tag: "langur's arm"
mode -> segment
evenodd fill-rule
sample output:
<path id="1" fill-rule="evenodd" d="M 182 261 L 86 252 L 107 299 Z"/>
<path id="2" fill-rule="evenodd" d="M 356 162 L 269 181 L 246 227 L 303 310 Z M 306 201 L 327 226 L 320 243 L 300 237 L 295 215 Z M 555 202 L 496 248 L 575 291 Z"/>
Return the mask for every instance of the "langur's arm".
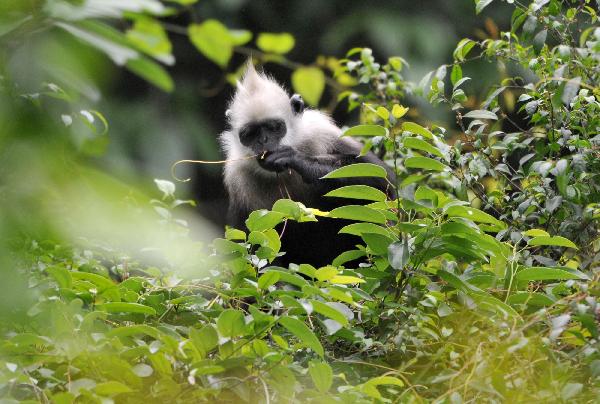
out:
<path id="1" fill-rule="evenodd" d="M 336 188 L 347 185 L 369 185 L 387 193 L 392 197 L 396 197 L 390 184 L 395 182 L 395 177 L 391 169 L 371 152 L 364 156 L 357 157 L 359 151 L 342 149 L 334 153 L 322 156 L 312 156 L 298 152 L 291 148 L 285 147 L 268 155 L 258 162 L 268 170 L 279 172 L 289 168 L 297 172 L 306 183 L 312 184 L 319 188 L 320 194 Z M 389 182 L 382 178 L 370 177 L 342 178 L 338 179 L 322 179 L 322 177 L 338 168 L 355 163 L 369 163 L 378 165 L 387 170 Z"/>

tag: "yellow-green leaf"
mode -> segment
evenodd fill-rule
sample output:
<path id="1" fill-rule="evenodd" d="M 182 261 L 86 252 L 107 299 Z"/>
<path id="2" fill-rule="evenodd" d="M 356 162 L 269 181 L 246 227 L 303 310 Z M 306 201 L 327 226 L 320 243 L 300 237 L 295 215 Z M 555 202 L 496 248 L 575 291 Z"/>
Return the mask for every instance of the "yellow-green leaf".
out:
<path id="1" fill-rule="evenodd" d="M 295 40 L 293 36 L 289 33 L 259 33 L 256 43 L 259 49 L 265 52 L 269 53 L 284 54 L 288 52 L 293 48 L 295 44 Z"/>
<path id="2" fill-rule="evenodd" d="M 193 45 L 209 59 L 222 67 L 226 67 L 233 53 L 234 42 L 227 28 L 220 22 L 216 20 L 210 19 L 201 24 L 191 24 L 188 28 L 188 34 Z"/>
<path id="3" fill-rule="evenodd" d="M 294 71 L 291 78 L 293 87 L 310 105 L 317 106 L 321 97 L 325 87 L 325 76 L 322 70 L 316 67 L 300 67 Z"/>

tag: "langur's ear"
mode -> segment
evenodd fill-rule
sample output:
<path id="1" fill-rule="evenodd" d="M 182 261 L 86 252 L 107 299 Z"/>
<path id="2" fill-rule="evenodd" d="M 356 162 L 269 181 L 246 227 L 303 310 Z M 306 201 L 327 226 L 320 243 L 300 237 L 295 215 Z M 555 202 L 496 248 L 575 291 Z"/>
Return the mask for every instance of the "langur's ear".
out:
<path id="1" fill-rule="evenodd" d="M 290 102 L 292 110 L 295 115 L 299 115 L 300 114 L 304 111 L 305 107 L 305 106 L 304 102 L 302 98 L 299 94 L 295 94 L 290 98 Z"/>

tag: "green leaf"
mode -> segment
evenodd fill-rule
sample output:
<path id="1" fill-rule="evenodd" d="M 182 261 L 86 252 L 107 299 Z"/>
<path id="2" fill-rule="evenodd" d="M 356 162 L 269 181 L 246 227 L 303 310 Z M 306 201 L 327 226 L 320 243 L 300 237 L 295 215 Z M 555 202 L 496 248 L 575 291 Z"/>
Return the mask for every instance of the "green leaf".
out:
<path id="1" fill-rule="evenodd" d="M 220 22 L 210 18 L 201 24 L 191 24 L 188 28 L 188 34 L 193 45 L 203 54 L 209 59 L 223 68 L 226 67 L 233 53 L 234 42 L 227 28 Z"/>
<path id="2" fill-rule="evenodd" d="M 497 115 L 493 112 L 486 110 L 473 110 L 463 115 L 464 118 L 481 119 L 487 119 L 496 120 L 498 119 Z"/>
<path id="3" fill-rule="evenodd" d="M 383 224 L 386 222 L 385 216 L 380 212 L 374 209 L 359 205 L 348 205 L 333 209 L 330 213 L 328 217 L 336 218 L 345 219 Z"/>
<path id="4" fill-rule="evenodd" d="M 354 223 L 343 227 L 338 233 L 343 234 L 350 234 L 360 236 L 364 233 L 374 233 L 383 235 L 387 236 L 391 236 L 391 232 L 385 228 L 381 226 L 371 223 Z"/>
<path id="5" fill-rule="evenodd" d="M 325 76 L 322 70 L 317 67 L 300 67 L 293 72 L 291 79 L 293 88 L 311 105 L 317 106 L 325 88 Z"/>
<path id="6" fill-rule="evenodd" d="M 585 279 L 585 275 L 577 272 L 573 272 L 567 271 L 563 269 L 558 268 L 540 267 L 530 267 L 524 269 L 520 271 L 516 274 L 516 279 L 526 281 L 558 280 L 581 279 Z"/>
<path id="7" fill-rule="evenodd" d="M 512 295 L 507 299 L 507 303 L 514 305 L 517 304 L 527 304 L 528 306 L 543 307 L 552 305 L 555 301 L 551 299 L 551 298 L 544 294 L 533 292 L 519 292 Z"/>
<path id="8" fill-rule="evenodd" d="M 259 288 L 264 290 L 273 285 L 277 282 L 279 281 L 280 277 L 279 273 L 275 272 L 267 272 L 265 273 L 259 277 L 258 282 L 258 286 Z"/>
<path id="9" fill-rule="evenodd" d="M 332 386 L 333 378 L 333 371 L 328 363 L 314 360 L 309 362 L 308 371 L 315 386 L 319 392 L 323 393 L 327 393 Z"/>
<path id="10" fill-rule="evenodd" d="M 561 236 L 538 236 L 534 237 L 528 241 L 528 245 L 533 246 L 558 246 L 567 247 L 571 248 L 578 249 L 578 248 L 573 242 L 566 238 Z"/>
<path id="11" fill-rule="evenodd" d="M 293 48 L 295 44 L 295 40 L 293 36 L 289 33 L 259 33 L 256 43 L 259 49 L 265 52 L 269 53 L 284 54 L 288 52 Z"/>
<path id="12" fill-rule="evenodd" d="M 125 393 L 129 393 L 133 391 L 131 388 L 124 384 L 116 381 L 109 381 L 97 384 L 94 390 L 98 395 L 111 397 L 120 394 Z"/>
<path id="13" fill-rule="evenodd" d="M 379 165 L 368 163 L 358 163 L 354 164 L 348 165 L 339 168 L 329 173 L 321 178 L 326 179 L 345 178 L 352 177 L 373 177 L 386 178 L 387 174 L 385 169 Z"/>
<path id="14" fill-rule="evenodd" d="M 482 13 L 481 12 L 482 10 L 490 4 L 493 0 L 475 0 L 476 4 L 476 14 Z"/>
<path id="15" fill-rule="evenodd" d="M 295 318 L 287 316 L 279 318 L 279 323 L 308 347 L 310 348 L 320 356 L 323 357 L 324 355 L 324 351 L 322 346 L 318 339 L 312 331 L 307 327 L 305 323 Z"/>
<path id="16" fill-rule="evenodd" d="M 408 148 L 422 150 L 439 157 L 444 157 L 440 150 L 427 142 L 421 139 L 416 138 L 412 137 L 408 137 L 403 140 L 403 145 Z"/>
<path id="17" fill-rule="evenodd" d="M 377 106 L 376 112 L 379 117 L 386 121 L 389 120 L 390 113 L 389 112 L 385 107 L 381 106 L 379 106 L 378 108 Z"/>
<path id="18" fill-rule="evenodd" d="M 241 311 L 233 309 L 227 309 L 222 312 L 219 316 L 216 323 L 220 335 L 224 337 L 232 338 L 237 336 L 244 335 L 246 328 L 245 320 L 244 315 Z"/>
<path id="19" fill-rule="evenodd" d="M 247 227 L 250 231 L 261 231 L 274 228 L 277 224 L 281 223 L 284 219 L 284 215 L 279 212 L 270 211 L 263 209 L 261 210 L 253 211 L 249 216 L 245 223 Z"/>
<path id="20" fill-rule="evenodd" d="M 464 61 L 466 57 L 471 50 L 475 45 L 476 43 L 472 40 L 467 38 L 460 40 L 456 48 L 453 53 L 453 55 L 454 59 L 460 61 Z"/>
<path id="21" fill-rule="evenodd" d="M 454 64 L 451 73 L 451 81 L 454 87 L 456 84 L 461 78 L 462 80 L 462 69 L 460 65 L 458 64 Z"/>
<path id="22" fill-rule="evenodd" d="M 377 399 L 383 398 L 379 392 L 376 386 L 383 385 L 394 385 L 400 387 L 404 387 L 404 382 L 396 377 L 388 376 L 379 376 L 381 377 L 376 377 L 369 380 L 365 383 L 359 386 L 360 390 L 371 397 Z"/>
<path id="23" fill-rule="evenodd" d="M 389 245 L 387 250 L 388 254 L 388 261 L 391 267 L 397 270 L 401 270 L 408 264 L 410 257 L 410 253 L 407 238 L 403 241 L 398 241 L 393 243 Z"/>
<path id="24" fill-rule="evenodd" d="M 387 256 L 388 250 L 388 246 L 390 246 L 393 241 L 391 238 L 385 235 L 374 233 L 364 233 L 360 235 L 372 252 L 377 255 L 383 256 Z"/>
<path id="25" fill-rule="evenodd" d="M 156 315 L 155 309 L 149 306 L 144 305 L 137 303 L 115 302 L 110 302 L 96 305 L 96 308 L 101 311 L 105 311 L 111 313 L 138 313 L 148 315 Z"/>
<path id="26" fill-rule="evenodd" d="M 324 195 L 328 197 L 338 197 L 343 198 L 364 200 L 375 201 L 383 201 L 387 199 L 386 194 L 379 190 L 375 188 L 365 185 L 351 185 L 349 186 L 345 186 L 331 191 Z"/>
<path id="27" fill-rule="evenodd" d="M 410 157 L 404 160 L 404 166 L 408 168 L 418 168 L 427 170 L 438 171 L 444 171 L 447 167 L 446 165 L 438 161 L 431 158 L 417 156 L 419 157 Z"/>
<path id="28" fill-rule="evenodd" d="M 262 276 L 270 272 L 274 272 L 278 274 L 280 282 L 285 282 L 298 287 L 301 288 L 309 284 L 305 279 L 286 270 L 282 269 L 275 269 L 276 267 L 271 267 L 266 269 L 264 274 Z"/>
<path id="29" fill-rule="evenodd" d="M 110 279 L 104 276 L 92 273 L 76 271 L 71 271 L 71 275 L 72 279 L 77 280 L 83 280 L 88 281 L 92 283 L 100 289 L 100 291 L 109 288 L 114 287 L 115 283 Z"/>
<path id="30" fill-rule="evenodd" d="M 446 210 L 446 214 L 450 217 L 459 217 L 466 218 L 478 223 L 486 223 L 498 226 L 498 227 L 503 228 L 507 226 L 503 222 L 484 212 L 478 209 L 470 207 L 455 205 L 456 206 L 451 206 Z"/>
<path id="31" fill-rule="evenodd" d="M 312 299 L 309 299 L 314 311 L 324 316 L 336 321 L 344 326 L 348 326 L 349 322 L 345 315 L 336 309 L 320 301 Z"/>
<path id="32" fill-rule="evenodd" d="M 45 269 L 47 273 L 51 275 L 57 283 L 60 288 L 71 288 L 72 284 L 72 278 L 69 270 L 58 266 L 50 266 Z"/>
<path id="33" fill-rule="evenodd" d="M 246 248 L 242 245 L 236 243 L 225 239 L 218 238 L 213 240 L 213 246 L 217 252 L 222 255 L 225 255 L 237 253 L 244 256 L 247 252 Z"/>
<path id="34" fill-rule="evenodd" d="M 147 335 L 158 340 L 160 333 L 156 328 L 146 325 L 140 324 L 136 325 L 120 327 L 114 328 L 105 334 L 109 337 L 125 337 L 142 334 Z"/>
<path id="35" fill-rule="evenodd" d="M 147 16 L 138 15 L 134 17 L 134 27 L 126 32 L 126 36 L 130 43 L 143 52 L 166 64 L 171 65 L 174 63 L 174 58 L 171 53 L 172 49 L 171 43 L 162 25 L 156 20 Z"/>
<path id="36" fill-rule="evenodd" d="M 367 124 L 363 125 L 358 125 L 350 128 L 345 131 L 342 136 L 388 136 L 389 132 L 387 128 L 379 125 L 374 125 Z"/>
<path id="37" fill-rule="evenodd" d="M 217 332 L 213 326 L 208 325 L 198 329 L 194 328 L 190 328 L 189 332 L 189 336 L 191 340 L 195 347 L 205 355 L 213 349 L 218 346 L 218 336 Z"/>
<path id="38" fill-rule="evenodd" d="M 167 92 L 173 91 L 174 87 L 174 83 L 170 75 L 163 67 L 152 61 L 146 58 L 140 57 L 140 58 L 128 60 L 126 64 L 127 69 L 159 88 Z"/>
<path id="39" fill-rule="evenodd" d="M 404 122 L 402 126 L 402 130 L 405 131 L 419 135 L 420 135 L 428 139 L 433 139 L 433 134 L 427 129 L 413 122 Z"/>
<path id="40" fill-rule="evenodd" d="M 545 231 L 541 229 L 530 229 L 524 232 L 523 231 L 523 235 L 530 237 L 549 236 L 551 235 Z"/>

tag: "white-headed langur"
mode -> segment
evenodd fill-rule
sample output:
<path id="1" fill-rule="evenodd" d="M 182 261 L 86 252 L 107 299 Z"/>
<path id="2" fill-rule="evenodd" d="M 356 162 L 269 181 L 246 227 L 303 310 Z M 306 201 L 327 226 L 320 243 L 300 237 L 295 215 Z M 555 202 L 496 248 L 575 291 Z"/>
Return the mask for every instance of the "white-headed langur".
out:
<path id="1" fill-rule="evenodd" d="M 250 212 L 260 209 L 271 209 L 277 199 L 290 198 L 312 208 L 327 211 L 350 202 L 346 199 L 323 197 L 325 193 L 345 185 L 365 184 L 386 192 L 389 197 L 395 197 L 394 191 L 385 179 L 373 177 L 334 179 L 322 179 L 325 175 L 342 166 L 357 163 L 374 163 L 386 169 L 390 182 L 396 182 L 393 171 L 372 152 L 359 156 L 362 145 L 354 139 L 341 136 L 342 132 L 327 115 L 317 110 L 307 109 L 300 95 L 290 96 L 274 79 L 256 71 L 250 60 L 247 69 L 226 112 L 229 128 L 219 136 L 228 161 L 225 166 L 224 179 L 230 200 L 228 223 L 236 228 L 245 229 L 245 222 Z M 330 264 L 334 258 L 342 252 L 353 249 L 360 240 L 354 236 L 338 233 L 341 227 L 349 223 L 343 220 L 319 217 L 318 222 L 298 223 L 288 221 L 282 239 L 282 250 L 287 253 L 276 262 L 280 265 L 309 263 L 317 267 Z M 243 158 L 253 155 L 258 157 L 250 159 Z"/>

